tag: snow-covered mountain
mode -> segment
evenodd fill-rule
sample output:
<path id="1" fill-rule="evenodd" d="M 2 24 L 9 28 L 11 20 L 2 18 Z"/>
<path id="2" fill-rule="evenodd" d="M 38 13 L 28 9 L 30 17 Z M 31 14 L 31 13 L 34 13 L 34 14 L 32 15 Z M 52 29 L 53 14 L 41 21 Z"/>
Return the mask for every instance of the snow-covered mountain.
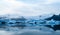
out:
<path id="1" fill-rule="evenodd" d="M 27 19 L 36 19 L 36 20 L 48 18 L 52 16 L 52 14 L 47 14 L 35 16 L 22 16 L 18 14 L 8 14 L 4 15 L 0 15 L 0 18 L 4 18 L 2 17 L 10 19 L 13 18 L 19 18 L 23 17 Z"/>

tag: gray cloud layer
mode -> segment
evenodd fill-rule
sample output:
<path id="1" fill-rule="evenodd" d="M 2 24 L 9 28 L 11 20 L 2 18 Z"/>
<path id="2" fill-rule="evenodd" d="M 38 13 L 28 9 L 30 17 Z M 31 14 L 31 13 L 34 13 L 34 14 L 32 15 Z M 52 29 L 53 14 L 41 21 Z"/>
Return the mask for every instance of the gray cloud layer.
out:
<path id="1" fill-rule="evenodd" d="M 25 16 L 34 16 L 46 14 L 59 14 L 60 12 L 60 0 L 0 0 L 0 15 L 9 14 L 17 14 Z"/>

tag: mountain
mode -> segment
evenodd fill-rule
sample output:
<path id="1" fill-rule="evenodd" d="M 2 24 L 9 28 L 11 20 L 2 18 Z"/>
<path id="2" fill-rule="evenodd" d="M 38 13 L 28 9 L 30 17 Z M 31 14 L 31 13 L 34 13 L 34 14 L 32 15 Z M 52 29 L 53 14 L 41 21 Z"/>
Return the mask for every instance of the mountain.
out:
<path id="1" fill-rule="evenodd" d="M 60 14 L 58 15 L 54 15 L 51 17 L 45 19 L 45 20 L 49 20 L 54 19 L 52 20 L 60 21 Z"/>
<path id="2" fill-rule="evenodd" d="M 46 14 L 39 16 L 40 19 L 44 19 L 52 16 L 54 14 Z"/>
<path id="3" fill-rule="evenodd" d="M 47 14 L 35 16 L 22 16 L 18 14 L 7 14 L 5 15 L 0 15 L 0 18 L 5 18 L 9 19 L 14 18 L 22 18 L 23 17 L 27 19 L 37 19 L 35 20 L 43 19 L 53 16 L 51 14 Z"/>

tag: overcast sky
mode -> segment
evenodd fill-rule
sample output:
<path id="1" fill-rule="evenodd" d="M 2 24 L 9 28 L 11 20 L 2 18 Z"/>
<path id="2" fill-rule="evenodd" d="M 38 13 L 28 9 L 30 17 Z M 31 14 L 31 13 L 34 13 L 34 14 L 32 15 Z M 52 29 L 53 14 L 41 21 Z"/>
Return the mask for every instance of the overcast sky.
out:
<path id="1" fill-rule="evenodd" d="M 26 16 L 34 16 L 47 14 L 59 14 L 60 12 L 60 0 L 0 0 L 0 15 L 10 14 L 14 14 Z"/>

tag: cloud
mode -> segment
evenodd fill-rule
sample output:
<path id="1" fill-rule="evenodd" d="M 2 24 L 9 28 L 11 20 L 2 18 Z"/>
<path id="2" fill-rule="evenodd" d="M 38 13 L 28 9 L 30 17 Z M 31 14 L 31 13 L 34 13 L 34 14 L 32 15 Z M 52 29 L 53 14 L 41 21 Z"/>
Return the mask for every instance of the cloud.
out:
<path id="1" fill-rule="evenodd" d="M 59 2 L 60 4 L 60 0 L 48 0 L 44 3 L 46 4 L 50 4 Z"/>
<path id="2" fill-rule="evenodd" d="M 46 14 L 59 14 L 60 12 L 59 13 L 60 9 L 60 0 L 0 0 L 0 15 L 11 14 L 17 14 L 25 16 L 34 16 Z"/>
<path id="3" fill-rule="evenodd" d="M 20 2 L 18 2 L 14 0 L 4 0 L 0 1 L 0 12 L 1 14 L 0 15 L 9 14 L 16 14 L 18 12 L 14 12 L 13 9 L 19 7 L 25 6 L 27 4 Z"/>

